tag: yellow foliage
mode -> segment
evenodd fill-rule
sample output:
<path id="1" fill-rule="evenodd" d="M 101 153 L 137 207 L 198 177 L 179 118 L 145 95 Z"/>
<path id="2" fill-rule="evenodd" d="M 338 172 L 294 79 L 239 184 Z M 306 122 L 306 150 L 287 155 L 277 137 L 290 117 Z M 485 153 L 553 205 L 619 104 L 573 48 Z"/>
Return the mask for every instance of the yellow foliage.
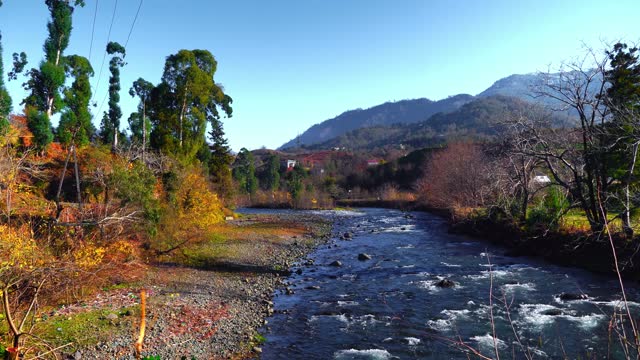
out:
<path id="1" fill-rule="evenodd" d="M 184 177 L 177 193 L 177 198 L 179 202 L 178 217 L 178 222 L 184 224 L 186 228 L 195 227 L 201 230 L 205 230 L 211 226 L 221 222 L 224 220 L 223 206 L 217 195 L 210 190 L 207 185 L 207 180 L 200 174 L 193 172 L 188 172 Z"/>
<path id="2" fill-rule="evenodd" d="M 75 251 L 73 255 L 77 266 L 84 269 L 89 269 L 93 268 L 102 263 L 102 261 L 105 255 L 106 249 L 102 247 L 86 244 Z"/>
<path id="3" fill-rule="evenodd" d="M 11 270 L 16 271 L 32 269 L 43 264 L 46 258 L 34 239 L 29 236 L 30 232 L 27 228 L 16 229 L 12 229 L 5 225 L 0 225 L 0 274 L 3 274 Z"/>
<path id="4" fill-rule="evenodd" d="M 134 245 L 127 241 L 123 240 L 119 240 L 107 246 L 106 252 L 106 256 L 111 259 L 116 259 L 125 261 L 131 259 L 135 258 L 137 253 L 137 249 Z"/>

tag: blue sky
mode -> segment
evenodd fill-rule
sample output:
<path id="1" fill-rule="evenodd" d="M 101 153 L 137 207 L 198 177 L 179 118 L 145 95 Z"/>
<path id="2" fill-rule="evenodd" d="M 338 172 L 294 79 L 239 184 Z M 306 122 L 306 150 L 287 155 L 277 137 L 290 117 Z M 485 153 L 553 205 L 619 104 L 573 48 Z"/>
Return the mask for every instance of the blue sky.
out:
<path id="1" fill-rule="evenodd" d="M 234 115 L 223 122 L 232 148 L 278 147 L 312 125 L 354 108 L 366 108 L 388 101 L 425 97 L 436 100 L 460 93 L 478 94 L 500 78 L 516 73 L 527 73 L 559 67 L 560 63 L 583 53 L 582 43 L 602 50 L 604 43 L 620 39 L 632 43 L 640 39 L 637 15 L 640 11 L 640 1 L 555 1 L 469 0 L 447 1 L 413 0 L 243 0 L 225 1 L 199 0 L 144 0 L 127 48 L 127 66 L 122 69 L 122 89 L 123 125 L 137 104 L 127 93 L 133 80 L 142 77 L 155 83 L 159 81 L 166 56 L 182 49 L 206 49 L 211 51 L 219 62 L 215 78 L 234 99 Z M 31 68 L 43 58 L 42 49 L 49 15 L 43 0 L 5 0 L 0 12 L 0 27 L 3 37 L 5 71 L 9 71 L 12 52 L 27 51 Z M 98 109 L 105 97 L 109 73 L 107 59 L 98 82 L 108 31 L 116 0 L 86 0 L 87 5 L 74 13 L 74 29 L 66 54 L 89 56 L 94 12 L 98 4 L 91 60 L 96 73 L 93 82 Z M 118 0 L 110 40 L 125 43 L 140 0 Z M 16 111 L 25 95 L 20 86 L 24 77 L 8 85 Z M 107 106 L 105 101 L 94 122 L 96 126 Z"/>

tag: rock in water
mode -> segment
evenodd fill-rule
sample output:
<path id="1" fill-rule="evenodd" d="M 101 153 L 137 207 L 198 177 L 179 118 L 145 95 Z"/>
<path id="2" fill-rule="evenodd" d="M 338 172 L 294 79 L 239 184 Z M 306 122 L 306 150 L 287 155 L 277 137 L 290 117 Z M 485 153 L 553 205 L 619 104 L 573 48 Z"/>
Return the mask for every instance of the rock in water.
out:
<path id="1" fill-rule="evenodd" d="M 329 265 L 332 266 L 337 267 L 341 267 L 342 265 L 343 264 L 339 261 L 337 260 L 333 262 Z"/>
<path id="2" fill-rule="evenodd" d="M 448 279 L 442 279 L 436 283 L 436 286 L 442 288 L 451 288 L 455 286 L 455 282 L 452 281 Z"/>
<path id="3" fill-rule="evenodd" d="M 584 294 L 566 293 L 563 293 L 558 297 L 563 301 L 567 301 L 582 300 L 586 300 L 588 299 L 588 295 Z"/>
<path id="4" fill-rule="evenodd" d="M 365 253 L 360 253 L 358 256 L 358 260 L 362 261 L 371 260 L 371 256 Z"/>
<path id="5" fill-rule="evenodd" d="M 561 309 L 554 309 L 556 308 L 552 309 L 546 310 L 542 312 L 542 315 L 554 316 L 558 316 L 563 314 Z"/>

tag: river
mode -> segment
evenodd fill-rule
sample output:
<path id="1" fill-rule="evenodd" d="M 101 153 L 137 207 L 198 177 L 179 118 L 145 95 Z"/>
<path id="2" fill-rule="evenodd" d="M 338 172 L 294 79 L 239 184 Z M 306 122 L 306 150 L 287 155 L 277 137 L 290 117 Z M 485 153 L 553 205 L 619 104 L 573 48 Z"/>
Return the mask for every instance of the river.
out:
<path id="1" fill-rule="evenodd" d="M 317 212 L 336 218 L 332 242 L 319 248 L 308 257 L 315 265 L 303 261 L 293 268 L 294 273 L 287 281 L 294 293 L 287 295 L 285 289 L 277 292 L 274 301 L 275 312 L 261 332 L 267 339 L 262 346 L 262 359 L 467 359 L 466 346 L 490 357 L 495 357 L 495 347 L 504 358 L 562 358 L 622 358 L 617 336 L 608 332 L 611 315 L 622 310 L 619 287 L 615 278 L 596 275 L 583 270 L 557 266 L 535 258 L 507 256 L 507 249 L 481 241 L 447 233 L 446 223 L 439 217 L 425 213 L 408 213 L 384 209 L 364 209 L 356 211 Z M 640 310 L 638 285 L 628 284 L 627 292 L 633 313 Z M 586 294 L 589 298 L 578 300 L 561 300 L 562 293 Z M 447 278 L 456 284 L 450 288 L 438 287 L 437 282 Z M 338 237 L 347 232 L 353 233 L 352 239 L 343 240 Z M 371 260 L 358 260 L 359 253 L 370 254 Z M 492 337 L 492 312 L 497 340 Z M 330 266 L 335 261 L 340 261 L 343 266 Z"/>

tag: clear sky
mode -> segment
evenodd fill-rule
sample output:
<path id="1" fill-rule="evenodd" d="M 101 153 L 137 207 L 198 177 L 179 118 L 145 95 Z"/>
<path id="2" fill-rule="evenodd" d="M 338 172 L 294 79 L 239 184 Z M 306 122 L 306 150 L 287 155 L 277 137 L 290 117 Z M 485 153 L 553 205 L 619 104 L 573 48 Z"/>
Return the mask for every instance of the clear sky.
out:
<path id="1" fill-rule="evenodd" d="M 640 0 L 580 1 L 546 0 L 529 1 L 497 0 L 467 0 L 447 1 L 425 0 L 240 0 L 226 1 L 204 0 L 144 0 L 127 48 L 127 66 L 121 70 L 123 125 L 137 103 L 127 94 L 132 82 L 139 77 L 158 83 L 166 56 L 182 49 L 208 49 L 218 60 L 216 79 L 234 99 L 232 118 L 223 120 L 233 150 L 278 147 L 312 125 L 354 108 L 366 108 L 388 101 L 426 97 L 435 101 L 459 93 L 478 94 L 500 78 L 516 73 L 528 73 L 553 67 L 582 53 L 582 43 L 601 49 L 604 42 L 623 40 L 631 43 L 640 40 Z M 90 59 L 96 72 L 92 82 L 98 107 L 94 110 L 96 127 L 107 106 L 104 101 L 109 74 L 107 60 L 99 76 L 114 6 L 115 16 L 110 39 L 125 44 L 140 0 L 86 0 L 86 7 L 77 9 L 73 19 L 74 28 L 67 53 L 89 57 L 95 13 L 95 31 Z M 46 26 L 49 16 L 44 0 L 5 0 L 0 12 L 0 27 L 3 37 L 5 73 L 10 70 L 12 52 L 26 51 L 32 68 L 43 58 L 42 46 L 46 36 Z M 8 85 L 16 111 L 25 94 L 20 86 L 24 77 Z"/>

